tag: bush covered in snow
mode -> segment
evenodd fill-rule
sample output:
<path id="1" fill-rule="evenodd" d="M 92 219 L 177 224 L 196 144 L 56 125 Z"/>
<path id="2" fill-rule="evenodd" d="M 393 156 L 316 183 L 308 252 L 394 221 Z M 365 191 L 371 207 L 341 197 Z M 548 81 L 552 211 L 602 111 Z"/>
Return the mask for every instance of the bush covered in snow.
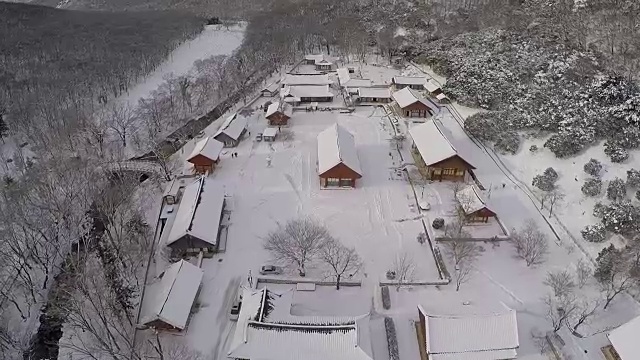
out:
<path id="1" fill-rule="evenodd" d="M 604 145 L 604 151 L 606 155 L 610 157 L 611 161 L 615 163 L 619 163 L 623 162 L 628 159 L 629 155 L 628 151 L 622 146 L 620 142 L 608 140 Z"/>
<path id="2" fill-rule="evenodd" d="M 588 161 L 588 162 L 584 164 L 583 168 L 584 172 L 595 177 L 599 177 L 601 171 L 603 167 L 601 162 L 596 159 L 592 158 Z"/>
<path id="3" fill-rule="evenodd" d="M 548 167 L 542 174 L 537 175 L 533 178 L 532 185 L 544 191 L 552 191 L 555 187 L 555 183 L 558 178 L 558 174 L 552 167 Z"/>
<path id="4" fill-rule="evenodd" d="M 582 236 L 586 241 L 593 242 L 601 242 L 605 240 L 606 230 L 603 224 L 596 224 L 594 225 L 587 225 L 581 232 Z"/>
<path id="5" fill-rule="evenodd" d="M 389 360 L 400 360 L 398 346 L 397 335 L 395 325 L 393 319 L 389 317 L 385 317 L 384 321 L 387 339 L 388 348 L 389 356 Z"/>
<path id="6" fill-rule="evenodd" d="M 585 195 L 590 196 L 596 196 L 600 194 L 602 190 L 602 183 L 601 179 L 597 178 L 590 178 L 585 181 L 585 182 L 582 187 L 581 190 Z"/>
<path id="7" fill-rule="evenodd" d="M 515 154 L 520 146 L 520 136 L 514 131 L 508 129 L 520 127 L 514 125 L 518 118 L 518 114 L 508 111 L 498 111 L 494 112 L 483 112 L 474 114 L 465 120 L 464 126 L 466 131 L 477 139 L 494 144 L 497 150 L 507 153 Z"/>
<path id="8" fill-rule="evenodd" d="M 594 206 L 593 212 L 593 216 L 594 216 L 598 218 L 602 218 L 604 214 L 605 210 L 605 205 L 600 202 L 597 202 Z"/>
<path id="9" fill-rule="evenodd" d="M 606 230 L 610 231 L 617 234 L 628 235 L 632 235 L 637 234 L 640 224 L 640 208 L 633 205 L 628 201 L 617 202 L 602 206 L 601 212 L 602 222 Z"/>
<path id="10" fill-rule="evenodd" d="M 535 144 L 530 146 L 529 150 L 531 153 L 535 153 L 539 150 L 537 144 L 536 146 Z"/>
<path id="11" fill-rule="evenodd" d="M 619 178 L 616 178 L 610 182 L 607 188 L 607 198 L 613 201 L 619 201 L 623 200 L 626 196 L 626 186 L 625 181 Z"/>
<path id="12" fill-rule="evenodd" d="M 527 33 L 490 28 L 432 42 L 418 49 L 418 61 L 431 65 L 434 71 L 448 77 L 443 91 L 462 104 L 493 110 L 496 114 L 488 113 L 480 115 L 472 121 L 477 130 L 489 132 L 489 136 L 481 137 L 485 141 L 497 141 L 496 134 L 522 129 L 538 129 L 554 133 L 545 144 L 558 158 L 571 156 L 600 140 L 608 140 L 607 153 L 614 161 L 621 162 L 626 158 L 626 150 L 640 146 L 640 92 L 634 83 L 623 77 L 611 75 L 600 76 L 607 71 L 599 64 L 596 54 L 582 49 L 574 49 L 560 41 L 556 42 L 547 36 L 533 36 Z M 512 118 L 507 114 L 519 114 Z M 497 120 L 507 118 L 504 122 Z M 486 125 L 482 130 L 480 124 Z"/>
<path id="13" fill-rule="evenodd" d="M 521 141 L 519 136 L 516 132 L 512 131 L 508 131 L 503 133 L 501 137 L 495 142 L 495 148 L 502 153 L 515 154 L 518 150 L 520 146 L 520 141 Z"/>
<path id="14" fill-rule="evenodd" d="M 635 197 L 636 199 L 640 201 L 640 190 L 636 192 Z"/>
<path id="15" fill-rule="evenodd" d="M 630 187 L 635 188 L 639 188 L 640 186 L 640 171 L 639 171 L 635 169 L 631 169 L 627 171 L 627 185 Z"/>
<path id="16" fill-rule="evenodd" d="M 435 218 L 432 223 L 432 227 L 435 229 L 439 229 L 443 228 L 445 224 L 445 220 L 442 218 Z"/>

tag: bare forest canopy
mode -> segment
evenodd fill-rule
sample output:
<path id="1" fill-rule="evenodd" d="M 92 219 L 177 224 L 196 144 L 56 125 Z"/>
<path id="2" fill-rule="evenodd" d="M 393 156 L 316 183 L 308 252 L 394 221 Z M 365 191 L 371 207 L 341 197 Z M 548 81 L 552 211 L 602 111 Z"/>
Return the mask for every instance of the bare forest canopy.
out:
<path id="1" fill-rule="evenodd" d="M 104 102 L 120 94 L 163 61 L 170 52 L 182 42 L 202 30 L 203 20 L 192 15 L 173 12 L 137 12 L 132 13 L 86 12 L 63 10 L 46 7 L 0 2 L 0 85 L 0 107 L 5 108 L 10 115 L 9 123 L 13 130 L 34 131 L 60 131 L 64 128 L 55 113 L 65 113 L 68 121 L 83 122 L 86 115 L 85 110 L 98 102 Z"/>

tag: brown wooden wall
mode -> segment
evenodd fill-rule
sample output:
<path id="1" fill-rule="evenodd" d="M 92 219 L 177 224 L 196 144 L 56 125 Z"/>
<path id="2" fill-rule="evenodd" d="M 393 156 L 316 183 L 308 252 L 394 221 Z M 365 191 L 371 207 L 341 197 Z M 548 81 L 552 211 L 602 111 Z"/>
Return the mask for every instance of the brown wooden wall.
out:
<path id="1" fill-rule="evenodd" d="M 323 187 L 326 186 L 326 179 L 331 178 L 344 179 L 348 179 L 352 181 L 351 187 L 355 187 L 356 183 L 356 179 L 361 178 L 361 175 L 352 170 L 344 164 L 340 163 L 331 169 L 319 175 L 321 180 L 321 184 Z"/>
<path id="2" fill-rule="evenodd" d="M 201 174 L 205 174 L 207 171 L 212 172 L 215 167 L 216 162 L 202 155 L 198 155 L 188 160 L 190 163 L 194 164 L 194 169 L 196 173 Z"/>
<path id="3" fill-rule="evenodd" d="M 268 119 L 270 125 L 287 125 L 289 118 L 290 117 L 286 115 L 278 111 L 278 112 L 275 113 L 266 118 Z"/>
<path id="4" fill-rule="evenodd" d="M 420 117 L 427 117 L 434 111 L 421 102 L 417 102 L 413 104 L 412 104 L 401 109 L 402 111 L 403 116 L 408 116 L 406 111 L 420 111 Z"/>
<path id="5" fill-rule="evenodd" d="M 455 181 L 464 181 L 471 168 L 468 163 L 467 163 L 458 156 L 456 155 L 452 157 L 435 164 L 431 165 L 427 167 L 432 179 L 442 181 L 442 180 Z M 462 170 L 465 172 L 462 176 L 452 175 L 438 175 L 433 173 L 433 169 L 451 169 Z"/>

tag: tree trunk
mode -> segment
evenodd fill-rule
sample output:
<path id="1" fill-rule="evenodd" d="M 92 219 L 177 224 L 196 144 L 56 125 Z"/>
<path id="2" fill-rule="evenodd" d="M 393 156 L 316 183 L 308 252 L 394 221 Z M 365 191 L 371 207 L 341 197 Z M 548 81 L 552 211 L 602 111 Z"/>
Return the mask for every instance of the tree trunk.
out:
<path id="1" fill-rule="evenodd" d="M 340 287 L 341 275 L 337 275 L 336 282 L 336 290 L 340 290 Z"/>

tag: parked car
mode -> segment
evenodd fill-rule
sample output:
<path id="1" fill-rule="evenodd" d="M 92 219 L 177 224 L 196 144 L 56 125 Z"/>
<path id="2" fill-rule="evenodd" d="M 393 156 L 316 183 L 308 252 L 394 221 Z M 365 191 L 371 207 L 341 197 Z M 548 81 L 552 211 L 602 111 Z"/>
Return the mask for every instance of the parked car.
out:
<path id="1" fill-rule="evenodd" d="M 282 272 L 282 268 L 272 265 L 265 265 L 261 267 L 260 272 L 261 275 L 270 275 L 281 274 Z"/>
<path id="2" fill-rule="evenodd" d="M 230 311 L 229 319 L 233 321 L 237 321 L 239 316 L 239 313 L 241 308 L 242 302 L 237 300 L 233 303 L 233 304 Z"/>
<path id="3" fill-rule="evenodd" d="M 430 210 L 430 204 L 428 202 L 424 201 L 419 201 L 418 204 L 419 208 L 424 211 L 426 211 Z"/>
<path id="4" fill-rule="evenodd" d="M 263 135 L 262 133 L 258 133 L 255 137 L 255 141 L 260 142 L 263 140 Z"/>

